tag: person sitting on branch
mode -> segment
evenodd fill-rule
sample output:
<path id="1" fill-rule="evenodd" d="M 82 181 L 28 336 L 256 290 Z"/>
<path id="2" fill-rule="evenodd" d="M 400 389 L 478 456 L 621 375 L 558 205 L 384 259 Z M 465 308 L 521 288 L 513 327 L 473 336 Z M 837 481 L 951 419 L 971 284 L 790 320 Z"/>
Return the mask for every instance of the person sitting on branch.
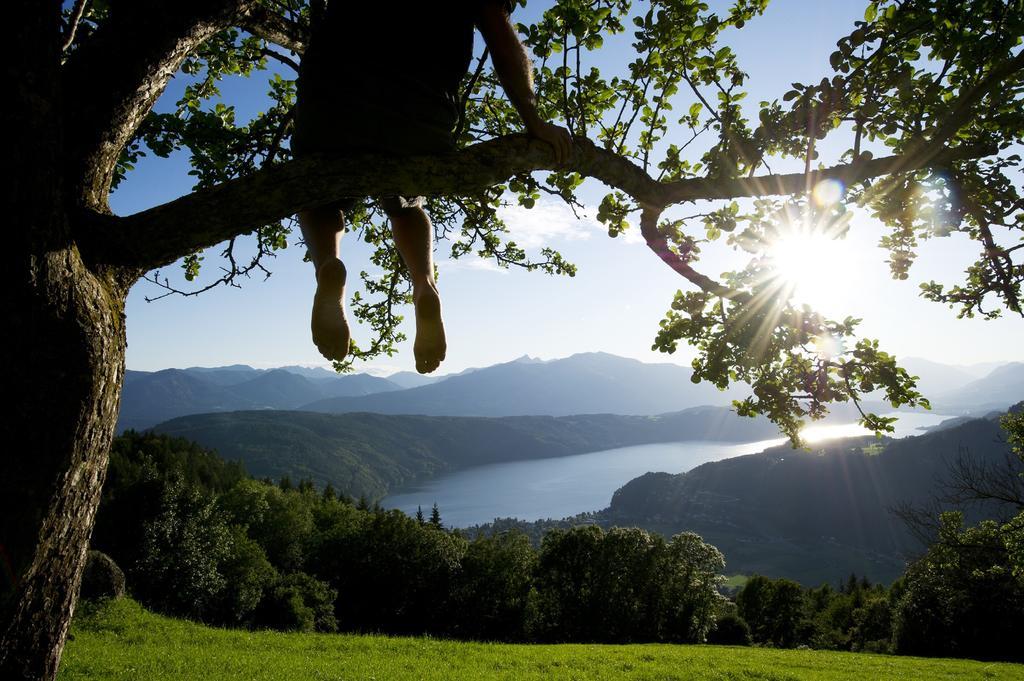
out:
<path id="1" fill-rule="evenodd" d="M 316 153 L 358 154 L 373 153 L 400 156 L 436 154 L 455 150 L 454 132 L 461 114 L 457 92 L 473 56 L 474 27 L 481 31 L 502 87 L 531 135 L 552 145 L 558 163 L 568 160 L 573 142 L 569 131 L 540 118 L 533 89 L 531 62 L 510 20 L 511 2 L 472 0 L 401 4 L 333 1 L 313 27 L 309 45 L 300 66 L 292 150 L 296 157 Z M 391 221 L 394 244 L 407 268 L 412 283 L 416 325 L 414 353 L 418 373 L 434 372 L 446 356 L 446 341 L 432 259 L 432 225 L 423 207 L 423 197 L 380 196 L 377 203 Z M 317 285 L 311 317 L 312 340 L 324 358 L 340 362 L 349 352 L 350 332 L 344 312 L 346 269 L 338 256 L 345 215 L 357 202 L 351 198 L 300 211 L 299 225 L 315 270 Z"/>

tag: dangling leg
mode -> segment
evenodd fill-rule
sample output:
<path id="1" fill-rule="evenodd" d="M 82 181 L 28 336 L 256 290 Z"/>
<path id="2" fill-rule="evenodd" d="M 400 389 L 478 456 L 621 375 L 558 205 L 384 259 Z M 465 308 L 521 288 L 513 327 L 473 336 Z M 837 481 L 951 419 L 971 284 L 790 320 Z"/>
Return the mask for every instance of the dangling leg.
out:
<path id="1" fill-rule="evenodd" d="M 313 342 L 325 359 L 342 361 L 349 351 L 350 333 L 344 310 L 346 270 L 339 257 L 340 240 L 343 229 L 343 213 L 337 207 L 320 207 L 299 212 L 299 225 L 315 269 L 317 287 L 312 307 L 311 324 Z"/>
<path id="2" fill-rule="evenodd" d="M 414 344 L 414 353 L 417 371 L 421 373 L 429 373 L 435 370 L 446 357 L 446 341 L 441 312 L 441 303 L 434 276 L 432 256 L 432 225 L 419 199 L 408 201 L 396 198 L 387 198 L 381 201 L 391 221 L 395 245 L 408 269 L 413 286 L 413 296 L 416 319 L 416 334 Z"/>

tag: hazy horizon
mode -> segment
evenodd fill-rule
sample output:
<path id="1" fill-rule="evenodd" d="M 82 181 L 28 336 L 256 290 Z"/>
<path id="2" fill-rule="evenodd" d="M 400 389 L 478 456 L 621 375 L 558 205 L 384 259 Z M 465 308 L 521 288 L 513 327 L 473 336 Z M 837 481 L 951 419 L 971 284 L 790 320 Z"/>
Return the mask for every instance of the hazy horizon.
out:
<path id="1" fill-rule="evenodd" d="M 484 365 L 474 365 L 448 371 L 445 367 L 425 376 L 432 378 L 444 378 L 473 369 L 480 369 L 522 360 L 542 362 L 552 362 L 583 354 L 607 354 L 626 359 L 633 359 L 648 364 L 672 364 L 678 366 L 689 367 L 689 362 L 677 361 L 669 355 L 657 355 L 652 359 L 644 359 L 597 350 L 582 350 L 568 355 L 553 357 L 545 357 L 526 353 Z M 176 366 L 157 366 L 152 368 L 126 367 L 130 371 L 150 372 L 171 369 L 183 370 L 190 369 L 209 369 L 233 366 L 246 366 L 258 370 L 267 370 L 291 367 L 299 367 L 307 369 L 322 369 L 333 372 L 333 368 L 328 362 L 310 363 L 292 362 L 280 364 L 274 363 L 258 363 L 236 361 L 223 364 L 184 364 Z M 984 371 L 1008 364 L 1024 362 L 1024 358 L 1014 358 L 974 362 L 963 364 L 953 364 L 918 356 L 901 357 L 901 361 L 925 361 L 961 369 L 980 369 Z M 356 365 L 353 373 L 363 373 L 385 378 L 396 373 L 416 373 L 414 369 L 402 368 L 390 368 L 385 364 L 376 364 L 370 365 Z"/>

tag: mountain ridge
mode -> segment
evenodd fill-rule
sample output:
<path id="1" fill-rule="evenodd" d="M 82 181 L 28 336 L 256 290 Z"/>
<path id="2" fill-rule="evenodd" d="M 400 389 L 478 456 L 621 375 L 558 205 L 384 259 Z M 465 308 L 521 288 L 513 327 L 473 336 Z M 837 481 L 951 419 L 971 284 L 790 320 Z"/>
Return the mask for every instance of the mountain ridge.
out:
<path id="1" fill-rule="evenodd" d="M 319 485 L 329 484 L 354 497 L 380 498 L 392 490 L 449 471 L 483 464 L 571 455 L 632 445 L 688 440 L 734 442 L 764 440 L 778 435 L 777 428 L 765 419 L 749 419 L 721 407 L 699 407 L 659 416 L 632 416 L 597 414 L 567 416 L 458 417 L 362 413 L 326 414 L 313 412 L 260 410 L 183 416 L 154 426 L 153 431 L 190 439 L 217 452 L 227 460 L 241 460 L 253 476 L 309 478 Z"/>
<path id="2" fill-rule="evenodd" d="M 704 405 L 724 405 L 747 396 L 749 390 L 740 384 L 723 393 L 707 383 L 692 384 L 690 368 L 668 363 L 649 363 L 594 351 L 546 361 L 525 355 L 509 362 L 436 377 L 400 372 L 387 379 L 365 373 L 338 375 L 324 369 L 295 366 L 259 370 L 246 365 L 169 369 L 153 372 L 126 371 L 117 430 L 147 428 L 174 417 L 192 414 L 252 409 L 296 409 L 329 413 L 356 412 L 466 416 L 552 415 L 564 416 L 582 413 L 659 414 Z M 1024 372 L 1015 379 L 1024 363 L 1001 364 L 983 377 L 971 380 L 973 367 L 953 367 L 911 358 L 906 361 L 922 375 L 921 385 L 936 407 L 955 414 L 980 413 L 1003 408 L 1024 396 L 1016 382 L 1024 385 Z M 936 394 L 933 388 L 944 385 L 966 386 L 966 395 Z M 848 408 L 837 404 L 832 411 L 839 417 L 853 416 Z M 888 410 L 888 405 L 866 401 L 869 409 Z"/>
<path id="3" fill-rule="evenodd" d="M 129 428 L 141 430 L 175 417 L 193 414 L 255 409 L 293 409 L 311 400 L 348 395 L 362 395 L 370 392 L 400 390 L 400 386 L 385 379 L 364 374 L 324 376 L 296 373 L 288 368 L 260 370 L 242 365 L 234 365 L 229 367 L 170 369 L 153 372 L 127 371 L 122 391 L 117 433 Z"/>
<path id="4" fill-rule="evenodd" d="M 566 416 L 585 413 L 608 413 L 635 415 L 666 413 L 703 405 L 726 405 L 745 394 L 740 387 L 723 392 L 707 383 L 693 384 L 691 369 L 672 364 L 650 364 L 605 353 L 580 353 L 566 358 L 544 361 L 519 359 L 452 376 L 436 383 L 393 393 L 319 400 L 302 406 L 301 410 L 331 413 L 362 412 L 443 416 L 469 416 L 492 417 L 523 415 Z"/>
<path id="5" fill-rule="evenodd" d="M 993 369 L 985 375 L 948 393 L 936 396 L 932 403 L 941 407 L 951 407 L 955 409 L 969 409 L 976 412 L 982 412 L 992 409 L 1003 410 L 1024 398 L 1024 362 L 1009 362 Z"/>

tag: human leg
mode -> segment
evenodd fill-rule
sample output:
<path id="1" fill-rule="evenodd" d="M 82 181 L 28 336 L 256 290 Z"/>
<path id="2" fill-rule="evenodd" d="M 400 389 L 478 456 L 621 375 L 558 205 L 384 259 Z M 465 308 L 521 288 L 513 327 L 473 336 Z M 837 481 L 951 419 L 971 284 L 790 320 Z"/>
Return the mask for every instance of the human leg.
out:
<path id="1" fill-rule="evenodd" d="M 299 225 L 312 262 L 317 283 L 311 314 L 311 328 L 313 341 L 322 355 L 329 360 L 341 361 L 347 355 L 350 342 L 350 332 L 344 311 L 346 270 L 339 257 L 341 234 L 343 230 L 343 214 L 338 206 L 326 206 L 299 211 Z"/>
<path id="2" fill-rule="evenodd" d="M 435 280 L 432 256 L 432 226 L 420 200 L 407 201 L 403 199 L 389 198 L 382 202 L 391 222 L 395 245 L 407 267 L 413 287 L 413 298 L 416 321 L 416 334 L 414 344 L 414 355 L 418 373 L 429 373 L 435 370 L 446 357 L 446 340 L 441 311 L 441 303 Z"/>
<path id="3" fill-rule="evenodd" d="M 296 157 L 310 153 L 378 153 L 398 156 L 447 152 L 455 147 L 451 132 L 457 117 L 446 106 L 447 100 L 421 84 L 409 83 L 404 74 L 372 73 L 362 66 L 342 76 L 334 68 L 319 73 L 330 73 L 330 83 L 316 81 L 307 70 L 299 79 L 299 97 L 291 146 Z M 382 199 L 382 205 L 392 220 L 396 247 L 406 264 L 413 283 L 417 328 L 414 348 L 417 370 L 425 374 L 437 369 L 447 351 L 439 297 L 433 275 L 431 225 L 418 200 Z M 345 271 L 338 257 L 338 241 L 341 230 L 341 216 L 323 216 L 303 214 L 299 218 L 319 279 L 312 320 L 314 341 L 324 356 L 335 360 L 347 353 L 349 333 L 343 310 Z M 351 89 L 375 92 L 379 97 L 344 99 L 335 84 L 342 81 L 360 86 Z M 344 337 L 345 350 L 335 350 L 339 337 Z M 384 83 L 394 83 L 394 87 L 383 88 Z"/>

